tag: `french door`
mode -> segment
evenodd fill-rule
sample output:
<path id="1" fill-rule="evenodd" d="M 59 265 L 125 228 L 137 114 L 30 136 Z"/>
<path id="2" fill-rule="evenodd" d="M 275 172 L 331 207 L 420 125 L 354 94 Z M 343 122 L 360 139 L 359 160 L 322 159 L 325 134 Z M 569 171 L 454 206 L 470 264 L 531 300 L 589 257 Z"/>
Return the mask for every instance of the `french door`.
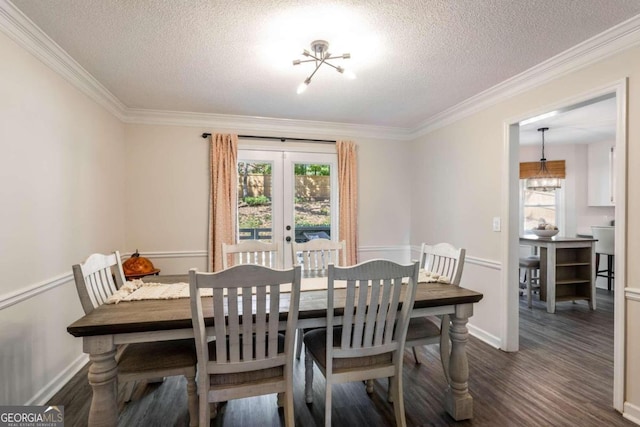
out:
<path id="1" fill-rule="evenodd" d="M 338 220 L 337 165 L 337 155 L 333 153 L 317 153 L 282 151 L 242 150 L 238 151 L 238 216 L 237 241 L 249 239 L 278 242 L 282 244 L 283 265 L 288 268 L 292 265 L 291 244 L 294 240 L 300 242 L 318 238 L 329 238 L 337 241 Z"/>

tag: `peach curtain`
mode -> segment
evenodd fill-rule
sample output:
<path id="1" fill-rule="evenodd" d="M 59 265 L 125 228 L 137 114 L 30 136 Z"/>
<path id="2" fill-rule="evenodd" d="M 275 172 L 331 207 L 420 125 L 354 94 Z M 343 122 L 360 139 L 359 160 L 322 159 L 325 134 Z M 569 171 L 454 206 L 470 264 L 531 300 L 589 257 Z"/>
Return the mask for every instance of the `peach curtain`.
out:
<path id="1" fill-rule="evenodd" d="M 217 271 L 222 270 L 222 243 L 234 243 L 236 226 L 237 174 L 237 156 L 238 136 L 233 134 L 212 134 L 210 145 L 210 194 L 209 217 L 209 237 L 208 242 L 209 264 L 209 271 Z"/>
<path id="2" fill-rule="evenodd" d="M 347 251 L 347 265 L 352 265 L 357 264 L 357 246 L 358 242 L 357 227 L 357 206 L 358 196 L 357 173 L 357 161 L 356 144 L 351 141 L 337 141 L 338 167 L 339 205 L 339 240 L 345 240 Z"/>

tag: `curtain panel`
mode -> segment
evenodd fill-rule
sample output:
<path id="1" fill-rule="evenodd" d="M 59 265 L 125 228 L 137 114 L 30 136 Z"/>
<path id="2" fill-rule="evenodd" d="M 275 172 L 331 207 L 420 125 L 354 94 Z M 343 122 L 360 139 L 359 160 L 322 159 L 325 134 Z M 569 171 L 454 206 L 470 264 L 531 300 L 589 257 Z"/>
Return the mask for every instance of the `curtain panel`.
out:
<path id="1" fill-rule="evenodd" d="M 352 265 L 357 264 L 358 237 L 357 230 L 357 208 L 358 194 L 357 171 L 357 147 L 355 143 L 351 141 L 344 141 L 340 140 L 336 143 L 338 158 L 338 176 L 339 198 L 339 240 L 346 240 L 346 251 L 347 265 Z"/>
<path id="2" fill-rule="evenodd" d="M 237 224 L 236 211 L 237 177 L 237 157 L 238 137 L 234 134 L 212 134 L 210 144 L 210 192 L 209 215 L 208 258 L 208 265 L 209 271 L 222 271 L 222 243 L 235 243 L 235 232 Z"/>

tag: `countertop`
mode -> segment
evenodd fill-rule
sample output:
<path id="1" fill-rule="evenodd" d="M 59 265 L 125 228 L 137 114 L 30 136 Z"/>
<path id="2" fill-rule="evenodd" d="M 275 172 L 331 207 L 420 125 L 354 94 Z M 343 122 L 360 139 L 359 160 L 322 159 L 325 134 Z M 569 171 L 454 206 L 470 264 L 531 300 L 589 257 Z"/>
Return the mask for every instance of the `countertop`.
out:
<path id="1" fill-rule="evenodd" d="M 520 237 L 521 240 L 537 241 L 538 240 L 548 242 L 548 241 L 555 242 L 578 242 L 597 241 L 591 237 L 566 237 L 557 235 L 550 238 L 540 237 L 533 234 L 526 234 Z"/>

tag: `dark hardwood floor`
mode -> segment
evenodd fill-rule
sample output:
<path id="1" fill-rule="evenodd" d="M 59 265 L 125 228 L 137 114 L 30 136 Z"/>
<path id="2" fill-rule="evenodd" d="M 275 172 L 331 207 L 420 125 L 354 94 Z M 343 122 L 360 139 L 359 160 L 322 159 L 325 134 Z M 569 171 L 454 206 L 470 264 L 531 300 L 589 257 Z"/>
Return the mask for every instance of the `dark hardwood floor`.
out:
<path id="1" fill-rule="evenodd" d="M 437 346 L 425 347 L 421 354 L 423 363 L 416 366 L 410 351 L 405 351 L 404 382 L 406 416 L 408 426 L 599 426 L 634 426 L 612 408 L 613 370 L 613 293 L 598 290 L 597 311 L 590 311 L 584 302 L 558 304 L 556 314 L 548 314 L 544 304 L 534 299 L 533 309 L 528 309 L 523 296 L 520 302 L 520 353 L 505 353 L 471 337 L 467 348 L 470 376 L 469 387 L 474 400 L 474 419 L 457 423 L 445 413 L 442 405 L 445 381 L 438 359 Z M 181 378 L 168 378 L 162 384 L 138 385 L 131 403 L 125 405 L 119 394 L 120 426 L 188 426 L 185 380 Z M 349 427 L 364 426 L 370 427 L 394 425 L 393 407 L 386 401 L 387 381 L 376 381 L 374 395 L 368 396 L 360 382 L 333 387 L 333 425 Z M 275 395 L 232 401 L 226 404 L 221 415 L 210 423 L 214 426 L 278 426 L 284 423 L 275 403 Z M 48 404 L 65 405 L 65 426 L 85 426 L 92 392 L 86 380 L 87 367 L 84 367 Z M 323 425 L 324 409 L 324 378 L 318 371 L 315 375 L 313 405 L 306 405 L 303 393 L 304 363 L 302 359 L 295 365 L 295 406 L 296 426 Z"/>

